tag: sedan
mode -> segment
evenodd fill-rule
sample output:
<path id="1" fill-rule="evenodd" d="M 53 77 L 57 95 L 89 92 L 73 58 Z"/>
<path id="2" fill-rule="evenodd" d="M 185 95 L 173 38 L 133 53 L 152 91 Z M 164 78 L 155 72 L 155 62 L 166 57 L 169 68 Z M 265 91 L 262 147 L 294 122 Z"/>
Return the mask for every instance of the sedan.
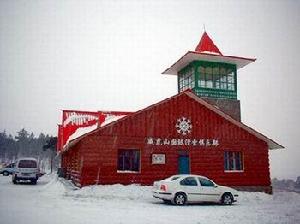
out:
<path id="1" fill-rule="evenodd" d="M 206 177 L 197 175 L 175 175 L 163 180 L 154 182 L 153 187 L 153 197 L 163 200 L 166 203 L 172 203 L 176 205 L 184 205 L 187 203 L 194 203 L 205 202 L 220 203 L 226 205 L 230 205 L 237 200 L 238 194 L 236 190 L 229 187 L 223 186 L 218 185 L 211 180 Z"/>

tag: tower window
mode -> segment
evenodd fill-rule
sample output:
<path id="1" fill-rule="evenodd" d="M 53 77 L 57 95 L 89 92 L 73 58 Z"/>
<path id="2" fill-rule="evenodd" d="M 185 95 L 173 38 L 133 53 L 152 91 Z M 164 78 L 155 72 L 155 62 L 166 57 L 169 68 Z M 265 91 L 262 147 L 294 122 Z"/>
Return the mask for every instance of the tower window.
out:
<path id="1" fill-rule="evenodd" d="M 179 92 L 181 92 L 187 89 L 193 89 L 195 86 L 195 74 L 194 69 L 195 68 L 191 67 L 186 69 L 180 74 L 179 75 Z"/>
<path id="2" fill-rule="evenodd" d="M 199 66 L 197 72 L 198 70 L 199 75 L 198 86 L 202 88 L 215 89 L 226 90 L 235 91 L 235 77 L 234 70 L 232 69 L 227 69 L 221 65 L 217 65 L 211 66 L 213 65 L 206 66 L 202 65 L 204 66 Z"/>

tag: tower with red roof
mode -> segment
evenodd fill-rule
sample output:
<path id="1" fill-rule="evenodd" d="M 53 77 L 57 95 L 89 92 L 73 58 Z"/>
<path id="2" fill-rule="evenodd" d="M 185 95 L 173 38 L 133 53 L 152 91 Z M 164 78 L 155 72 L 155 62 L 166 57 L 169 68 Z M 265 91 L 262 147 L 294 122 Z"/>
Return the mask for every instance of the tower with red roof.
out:
<path id="1" fill-rule="evenodd" d="M 189 51 L 170 67 L 163 72 L 163 74 L 176 75 L 178 79 L 178 91 L 179 93 L 187 89 L 191 89 L 195 94 L 210 103 L 215 105 L 235 119 L 240 121 L 240 103 L 237 97 L 237 70 L 256 60 L 255 58 L 249 58 L 234 56 L 224 56 L 219 49 L 214 43 L 212 39 L 204 32 L 199 43 L 195 49 L 195 51 Z"/>

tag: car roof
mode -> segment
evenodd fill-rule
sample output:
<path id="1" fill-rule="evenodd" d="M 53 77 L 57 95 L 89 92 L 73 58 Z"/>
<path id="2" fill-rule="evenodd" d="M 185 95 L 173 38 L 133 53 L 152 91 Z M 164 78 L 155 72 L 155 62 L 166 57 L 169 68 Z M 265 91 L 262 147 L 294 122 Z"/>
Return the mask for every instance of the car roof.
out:
<path id="1" fill-rule="evenodd" d="M 18 158 L 17 161 L 24 160 L 32 160 L 37 161 L 37 159 L 32 157 L 20 157 L 22 158 Z"/>
<path id="2" fill-rule="evenodd" d="M 187 177 L 199 177 L 207 179 L 210 179 L 204 176 L 192 174 L 177 174 L 179 175 L 174 175 L 170 177 L 178 177 L 182 178 Z"/>

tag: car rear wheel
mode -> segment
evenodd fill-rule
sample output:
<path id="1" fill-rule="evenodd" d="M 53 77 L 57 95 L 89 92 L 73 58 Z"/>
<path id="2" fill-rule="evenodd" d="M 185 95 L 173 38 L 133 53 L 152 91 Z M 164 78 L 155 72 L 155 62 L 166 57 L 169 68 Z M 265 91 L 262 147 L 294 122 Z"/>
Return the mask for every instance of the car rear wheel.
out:
<path id="1" fill-rule="evenodd" d="M 231 205 L 233 202 L 233 197 L 231 193 L 225 193 L 224 195 L 223 193 L 222 200 L 222 204 L 225 205 Z"/>
<path id="2" fill-rule="evenodd" d="M 174 204 L 177 205 L 185 205 L 187 200 L 187 198 L 185 194 L 183 193 L 176 193 L 175 197 L 174 198 Z"/>
<path id="3" fill-rule="evenodd" d="M 8 171 L 4 171 L 3 174 L 3 176 L 8 176 L 9 174 L 9 172 Z"/>

